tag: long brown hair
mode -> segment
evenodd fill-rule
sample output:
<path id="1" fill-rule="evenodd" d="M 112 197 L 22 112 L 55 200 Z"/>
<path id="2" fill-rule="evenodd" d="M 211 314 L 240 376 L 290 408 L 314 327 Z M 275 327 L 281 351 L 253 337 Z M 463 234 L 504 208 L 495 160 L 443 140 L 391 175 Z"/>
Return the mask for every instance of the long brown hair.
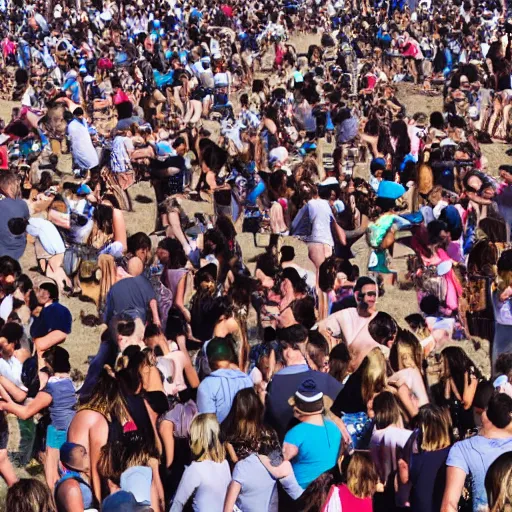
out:
<path id="1" fill-rule="evenodd" d="M 222 424 L 222 429 L 223 435 L 227 441 L 245 442 L 252 444 L 257 441 L 263 429 L 263 417 L 264 409 L 261 401 L 252 387 L 238 391 L 234 398 L 230 412 Z"/>
<path id="2" fill-rule="evenodd" d="M 506 452 L 501 455 L 492 463 L 487 472 L 485 479 L 485 488 L 486 488 L 490 512 L 508 512 L 512 511 L 512 452 Z"/>
<path id="3" fill-rule="evenodd" d="M 4 509 L 11 512 L 56 512 L 56 507 L 53 495 L 47 485 L 36 479 L 24 478 L 15 483 L 8 491 Z"/>
<path id="4" fill-rule="evenodd" d="M 300 498 L 300 502 L 303 507 L 297 508 L 304 512 L 320 512 L 327 499 L 333 479 L 332 473 L 322 473 L 312 482 L 308 486 Z"/>
<path id="5" fill-rule="evenodd" d="M 450 415 L 447 409 L 431 404 L 426 404 L 420 408 L 417 416 L 415 420 L 420 432 L 418 440 L 418 446 L 421 451 L 437 451 L 448 447 L 452 443 L 451 434 L 452 428 Z"/>
<path id="6" fill-rule="evenodd" d="M 84 403 L 79 406 L 78 410 L 86 409 L 96 411 L 105 416 L 110 422 L 112 418 L 116 418 L 123 424 L 130 420 L 126 403 L 122 395 L 120 384 L 111 366 L 105 365 L 90 395 Z"/>

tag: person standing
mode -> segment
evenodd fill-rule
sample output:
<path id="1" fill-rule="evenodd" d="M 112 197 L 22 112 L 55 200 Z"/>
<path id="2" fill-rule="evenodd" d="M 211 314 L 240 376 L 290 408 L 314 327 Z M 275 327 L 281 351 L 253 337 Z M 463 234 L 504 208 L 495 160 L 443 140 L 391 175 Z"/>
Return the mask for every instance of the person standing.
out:
<path id="1" fill-rule="evenodd" d="M 189 467 L 185 470 L 171 507 L 170 512 L 181 512 L 190 498 L 193 496 L 192 509 L 196 512 L 208 511 L 215 512 L 222 512 L 225 498 L 231 479 L 231 474 L 224 447 L 219 438 L 220 434 L 220 427 L 214 414 L 198 414 L 191 423 L 190 430 L 190 443 L 192 455 L 195 459 Z"/>
<path id="2" fill-rule="evenodd" d="M 334 338 L 342 338 L 347 345 L 351 356 L 350 366 L 352 371 L 356 370 L 364 359 L 373 348 L 380 346 L 371 336 L 368 328 L 371 321 L 377 314 L 376 307 L 378 291 L 375 281 L 369 277 L 363 276 L 358 279 L 354 288 L 354 294 L 357 304 L 357 308 L 346 308 L 331 315 L 326 319 L 319 323 L 319 330 L 325 335 L 328 340 Z M 334 340 L 333 344 L 337 344 L 338 340 Z"/>
<path id="3" fill-rule="evenodd" d="M 20 198 L 20 183 L 18 177 L 14 174 L 10 172 L 0 172 L 0 256 L 9 256 L 18 261 L 23 255 L 26 245 L 26 226 L 30 215 L 27 203 Z"/>
<path id="4" fill-rule="evenodd" d="M 491 464 L 503 453 L 512 451 L 511 421 L 512 407 L 512 398 L 507 395 L 502 393 L 494 395 L 490 400 L 487 409 L 482 415 L 482 428 L 478 435 L 469 438 L 458 442 L 451 448 L 446 462 L 447 468 L 446 485 L 441 508 L 441 512 L 457 512 L 459 502 L 467 475 L 471 475 L 472 489 L 473 511 L 486 510 L 488 505 L 485 487 L 485 475 Z"/>
<path id="5" fill-rule="evenodd" d="M 284 459 L 291 461 L 295 475 L 300 486 L 304 489 L 321 474 L 333 468 L 336 464 L 340 450 L 342 439 L 341 431 L 335 423 L 324 416 L 324 395 L 313 379 L 306 379 L 299 386 L 297 390 L 290 400 L 294 416 L 300 423 L 287 432 L 284 439 L 283 450 Z"/>
<path id="6" fill-rule="evenodd" d="M 253 388 L 253 383 L 250 377 L 239 369 L 238 364 L 234 341 L 230 334 L 224 338 L 217 337 L 212 339 L 208 344 L 206 349 L 209 365 L 212 371 L 199 385 L 197 396 L 197 404 L 199 413 L 216 413 L 219 423 L 223 422 L 230 412 L 233 401 L 237 392 L 244 388 Z"/>
<path id="7" fill-rule="evenodd" d="M 315 382 L 318 390 L 334 400 L 342 388 L 342 384 L 328 374 L 312 370 L 308 366 L 305 356 L 308 337 L 308 329 L 298 324 L 279 330 L 278 335 L 282 349 L 285 367 L 274 375 L 267 388 L 265 422 L 276 430 L 281 441 L 293 423 L 294 417 L 293 408 L 289 403 L 289 399 L 304 380 L 309 379 Z"/>
<path id="8" fill-rule="evenodd" d="M 88 171 L 99 166 L 99 157 L 93 143 L 87 127 L 70 112 L 64 112 L 64 119 L 68 122 L 67 130 L 67 134 L 71 144 L 71 151 L 73 159 L 74 172 L 81 177 Z"/>
<path id="9" fill-rule="evenodd" d="M 39 355 L 54 346 L 63 343 L 71 332 L 72 326 L 72 317 L 68 308 L 59 303 L 59 290 L 57 285 L 52 282 L 47 282 L 41 284 L 37 293 L 38 302 L 42 309 L 38 316 L 34 318 L 30 331 L 36 349 Z"/>

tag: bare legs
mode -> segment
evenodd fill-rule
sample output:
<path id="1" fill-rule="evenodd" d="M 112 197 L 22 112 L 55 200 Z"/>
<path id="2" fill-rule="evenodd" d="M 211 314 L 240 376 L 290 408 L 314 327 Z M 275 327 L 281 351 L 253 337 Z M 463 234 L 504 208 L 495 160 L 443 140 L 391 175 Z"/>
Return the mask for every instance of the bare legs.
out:
<path id="1" fill-rule="evenodd" d="M 2 449 L 0 452 L 0 473 L 7 485 L 10 487 L 19 480 L 16 475 L 13 467 L 8 457 L 7 449 Z"/>
<path id="2" fill-rule="evenodd" d="M 318 243 L 308 243 L 308 256 L 315 266 L 316 270 L 316 283 L 317 293 L 319 300 L 318 310 L 319 312 L 319 316 L 318 320 L 322 320 L 326 318 L 328 313 L 328 302 L 326 296 L 319 287 L 319 270 L 321 265 L 326 259 L 332 255 L 332 247 L 326 244 Z"/>

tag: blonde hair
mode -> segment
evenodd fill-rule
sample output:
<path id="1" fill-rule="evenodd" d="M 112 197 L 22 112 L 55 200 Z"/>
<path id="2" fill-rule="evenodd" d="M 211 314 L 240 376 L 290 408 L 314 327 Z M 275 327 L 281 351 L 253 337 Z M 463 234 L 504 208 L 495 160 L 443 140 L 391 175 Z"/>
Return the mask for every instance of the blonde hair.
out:
<path id="1" fill-rule="evenodd" d="M 417 418 L 417 422 L 420 430 L 420 449 L 423 451 L 437 451 L 448 447 L 451 443 L 450 430 L 451 432 L 451 418 L 448 409 L 439 407 L 431 404 L 427 404 L 420 408 Z"/>
<path id="2" fill-rule="evenodd" d="M 409 354 L 417 369 L 422 372 L 423 351 L 420 343 L 417 337 L 410 330 L 399 329 L 396 340 L 391 348 L 389 359 L 391 366 L 395 372 L 405 368 L 403 361 L 404 355 Z"/>
<path id="3" fill-rule="evenodd" d="M 384 390 L 387 384 L 386 363 L 385 357 L 380 348 L 376 347 L 370 351 L 366 357 L 366 361 L 362 376 L 362 383 L 361 392 L 364 402 L 367 403 L 374 397 L 374 395 Z"/>
<path id="4" fill-rule="evenodd" d="M 512 512 L 512 453 L 506 452 L 496 459 L 489 468 L 485 478 L 485 486 L 489 504 L 490 512 Z"/>
<path id="5" fill-rule="evenodd" d="M 378 475 L 376 467 L 369 455 L 369 454 L 361 452 L 355 452 L 350 461 L 347 468 L 347 487 L 353 495 L 361 499 L 370 498 L 375 494 L 378 481 Z"/>
<path id="6" fill-rule="evenodd" d="M 220 426 L 214 413 L 205 413 L 203 414 L 198 414 L 193 420 L 190 426 L 190 447 L 195 460 L 199 461 L 210 460 L 214 462 L 220 463 L 225 460 L 225 449 L 219 438 L 220 432 Z"/>

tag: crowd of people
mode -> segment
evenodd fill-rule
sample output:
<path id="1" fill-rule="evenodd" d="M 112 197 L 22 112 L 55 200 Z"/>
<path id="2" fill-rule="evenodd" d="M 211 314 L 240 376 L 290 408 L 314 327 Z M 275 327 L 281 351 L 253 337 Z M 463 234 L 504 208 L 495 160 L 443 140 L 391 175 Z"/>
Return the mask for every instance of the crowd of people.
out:
<path id="1" fill-rule="evenodd" d="M 194 0 L 53 3 L 0 2 L 1 97 L 16 102 L 10 119 L 0 123 L 0 472 L 8 488 L 5 509 L 9 512 L 151 511 L 241 512 L 438 511 L 504 512 L 512 507 L 512 163 L 491 167 L 480 146 L 512 139 L 512 21 L 500 0 L 355 2 L 306 0 L 205 2 Z M 144 232 L 124 215 L 132 209 L 133 185 L 149 181 L 158 206 L 153 232 Z M 102 328 L 84 376 L 72 366 L 74 321 Z M 415 291 L 418 312 L 397 318 L 379 309 L 379 299 L 392 286 Z M 441 107 L 433 112 L 409 111 L 396 95 L 399 90 L 434 98 Z M 74 318 L 61 297 L 91 301 L 99 314 Z M 467 346 L 483 352 L 489 339 L 490 372 L 470 358 Z M 253 233 L 257 256 L 239 243 L 242 232 Z M 407 272 L 396 272 L 396 251 L 407 254 Z M 45 469 L 33 478 L 18 478 L 26 465 Z M 299 53 L 293 41 L 311 40 L 306 53 Z"/>

